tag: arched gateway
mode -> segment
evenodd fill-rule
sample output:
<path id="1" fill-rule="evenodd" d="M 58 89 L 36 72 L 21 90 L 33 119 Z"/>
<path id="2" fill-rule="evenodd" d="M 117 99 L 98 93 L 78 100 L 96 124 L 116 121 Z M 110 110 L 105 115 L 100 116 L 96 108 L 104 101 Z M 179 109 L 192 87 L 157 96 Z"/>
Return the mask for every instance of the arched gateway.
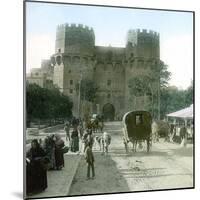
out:
<path id="1" fill-rule="evenodd" d="M 104 105 L 103 108 L 103 113 L 102 111 L 104 119 L 106 121 L 113 121 L 115 116 L 115 109 L 113 105 L 109 103 L 108 103 Z"/>

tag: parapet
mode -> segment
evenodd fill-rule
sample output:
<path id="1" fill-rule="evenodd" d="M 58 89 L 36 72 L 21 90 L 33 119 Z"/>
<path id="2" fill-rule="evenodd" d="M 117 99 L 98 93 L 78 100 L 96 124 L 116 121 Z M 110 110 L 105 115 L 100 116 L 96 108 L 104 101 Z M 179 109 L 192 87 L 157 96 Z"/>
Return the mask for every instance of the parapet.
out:
<path id="1" fill-rule="evenodd" d="M 131 29 L 128 31 L 127 38 L 127 43 L 130 42 L 133 44 L 137 44 L 140 39 L 147 38 L 151 38 L 157 43 L 159 40 L 159 33 L 155 31 L 151 30 L 143 29 Z"/>
<path id="2" fill-rule="evenodd" d="M 61 24 L 57 26 L 57 31 L 62 30 L 64 29 L 62 28 L 69 29 L 76 29 L 83 30 L 91 32 L 95 33 L 94 32 L 93 28 L 82 24 L 70 23 L 72 24 L 66 23 L 65 24 Z"/>
<path id="3" fill-rule="evenodd" d="M 95 35 L 93 29 L 87 26 L 82 24 L 78 24 L 72 23 L 70 24 L 66 23 L 64 24 L 58 25 L 57 29 L 56 38 L 56 50 L 58 49 L 62 49 L 62 52 L 70 51 L 68 52 L 75 51 L 80 51 L 80 49 L 88 49 L 91 51 L 95 44 Z M 73 46 L 72 50 L 68 47 Z"/>
<path id="4" fill-rule="evenodd" d="M 159 33 L 155 31 L 151 30 L 143 29 L 137 29 L 137 34 L 142 35 L 144 35 L 145 37 L 145 35 L 154 37 L 158 37 L 159 35 Z"/>

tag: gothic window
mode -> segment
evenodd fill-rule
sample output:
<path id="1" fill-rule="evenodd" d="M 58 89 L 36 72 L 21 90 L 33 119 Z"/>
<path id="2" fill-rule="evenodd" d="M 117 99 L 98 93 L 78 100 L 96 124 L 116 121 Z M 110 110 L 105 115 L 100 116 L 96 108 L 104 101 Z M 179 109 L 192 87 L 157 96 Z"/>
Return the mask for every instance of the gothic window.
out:
<path id="1" fill-rule="evenodd" d="M 70 85 L 73 85 L 73 80 L 70 80 Z"/>
<path id="2" fill-rule="evenodd" d="M 61 56 L 57 56 L 56 58 L 56 62 L 59 66 L 61 63 Z"/>
<path id="3" fill-rule="evenodd" d="M 106 60 L 111 61 L 113 56 L 112 50 L 111 52 L 110 49 L 107 53 L 106 58 Z"/>
<path id="4" fill-rule="evenodd" d="M 107 80 L 107 86 L 111 86 L 111 80 Z"/>
<path id="5" fill-rule="evenodd" d="M 111 96 L 111 94 L 107 94 L 107 98 L 110 98 Z"/>
<path id="6" fill-rule="evenodd" d="M 70 94 L 73 94 L 73 89 L 70 89 Z"/>
<path id="7" fill-rule="evenodd" d="M 58 49 L 58 53 L 61 53 L 61 49 L 59 47 Z"/>

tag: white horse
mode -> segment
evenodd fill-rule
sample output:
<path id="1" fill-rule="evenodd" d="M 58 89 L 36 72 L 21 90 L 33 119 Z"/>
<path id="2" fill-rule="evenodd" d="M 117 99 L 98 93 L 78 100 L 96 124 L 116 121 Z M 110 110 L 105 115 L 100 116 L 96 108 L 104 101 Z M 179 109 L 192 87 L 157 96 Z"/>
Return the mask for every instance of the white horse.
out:
<path id="1" fill-rule="evenodd" d="M 110 134 L 109 134 L 106 132 L 104 132 L 102 136 L 102 142 L 101 140 L 102 144 L 102 148 L 103 146 L 102 150 L 102 154 L 106 153 L 107 155 L 108 153 L 108 148 L 111 143 L 111 138 Z"/>

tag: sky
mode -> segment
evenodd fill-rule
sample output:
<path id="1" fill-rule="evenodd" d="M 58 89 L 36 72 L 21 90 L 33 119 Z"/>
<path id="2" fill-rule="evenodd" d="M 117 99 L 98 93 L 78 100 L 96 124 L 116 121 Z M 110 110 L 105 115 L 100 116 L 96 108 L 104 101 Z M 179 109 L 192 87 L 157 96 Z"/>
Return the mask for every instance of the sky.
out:
<path id="1" fill-rule="evenodd" d="M 160 33 L 160 57 L 169 67 L 168 69 L 172 74 L 169 84 L 177 86 L 178 88 L 185 89 L 191 84 L 191 80 L 193 80 L 193 14 L 190 12 L 164 11 L 140 9 L 115 8 L 111 7 L 86 6 L 63 4 L 38 3 L 27 2 L 26 7 L 26 41 L 27 45 L 26 50 L 26 69 L 28 73 L 31 68 L 40 68 L 42 59 L 48 59 L 55 51 L 56 28 L 58 24 L 69 23 L 83 24 L 93 28 L 95 33 L 95 45 L 102 46 L 125 47 L 126 41 L 126 36 L 129 29 L 146 29 L 153 30 Z"/>

